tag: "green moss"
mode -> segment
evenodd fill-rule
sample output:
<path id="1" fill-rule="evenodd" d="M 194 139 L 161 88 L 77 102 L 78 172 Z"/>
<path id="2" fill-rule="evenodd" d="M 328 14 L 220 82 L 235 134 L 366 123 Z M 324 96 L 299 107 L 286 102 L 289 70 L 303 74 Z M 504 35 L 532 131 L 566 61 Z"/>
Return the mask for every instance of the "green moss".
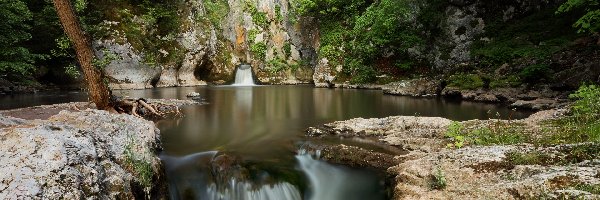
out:
<path id="1" fill-rule="evenodd" d="M 266 57 L 266 54 L 267 46 L 265 42 L 261 42 L 253 44 L 250 46 L 250 50 L 254 55 L 255 56 L 262 61 L 264 61 Z"/>
<path id="2" fill-rule="evenodd" d="M 448 79 L 448 86 L 457 87 L 461 89 L 473 89 L 482 88 L 485 84 L 483 80 L 479 75 L 475 74 L 457 74 L 450 76 Z"/>

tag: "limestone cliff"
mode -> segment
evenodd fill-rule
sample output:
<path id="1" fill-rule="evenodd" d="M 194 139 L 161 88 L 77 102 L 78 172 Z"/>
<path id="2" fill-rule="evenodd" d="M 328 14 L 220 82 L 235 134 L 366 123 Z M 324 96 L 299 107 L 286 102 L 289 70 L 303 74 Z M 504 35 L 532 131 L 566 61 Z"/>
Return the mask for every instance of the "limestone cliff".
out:
<path id="1" fill-rule="evenodd" d="M 122 59 L 111 62 L 105 69 L 111 81 L 111 87 L 117 89 L 184 86 L 231 83 L 234 78 L 236 67 L 241 64 L 250 63 L 258 83 L 265 84 L 286 84 L 313 83 L 318 86 L 326 87 L 334 83 L 344 83 L 345 79 L 339 79 L 337 75 L 345 66 L 339 63 L 334 66 L 323 56 L 318 55 L 320 46 L 319 19 L 294 15 L 291 6 L 294 0 L 186 0 L 177 12 L 181 18 L 178 30 L 175 35 L 159 39 L 172 42 L 151 53 L 121 32 L 115 30 L 109 38 L 96 41 L 95 46 L 100 57 L 107 51 L 119 55 Z M 561 0 L 513 0 L 500 2 L 476 0 L 444 0 L 439 2 L 439 14 L 443 16 L 436 26 L 442 31 L 428 40 L 425 45 L 412 48 L 410 53 L 419 59 L 426 61 L 429 69 L 440 71 L 447 71 L 473 63 L 472 47 L 475 42 L 490 41 L 484 35 L 492 23 L 504 23 L 524 17 L 543 9 L 554 8 L 562 2 Z M 431 2 L 415 2 L 413 15 L 417 15 Z M 134 16 L 132 21 L 140 21 L 140 26 L 144 26 L 143 17 Z M 150 56 L 157 57 L 166 61 L 153 62 Z M 413 16 L 414 26 L 423 26 Z M 118 24 L 124 22 L 114 21 L 105 21 L 106 24 Z M 144 27 L 142 31 L 152 27 Z"/>
<path id="2" fill-rule="evenodd" d="M 148 63 L 144 47 L 135 48 L 128 39 L 117 31 L 111 33 L 112 40 L 105 39 L 96 41 L 95 46 L 99 57 L 103 57 L 106 52 L 118 55 L 119 59 L 113 61 L 104 69 L 111 81 L 111 88 L 116 89 L 140 89 L 152 87 L 191 86 L 204 85 L 208 82 L 216 84 L 225 84 L 233 80 L 237 65 L 248 63 L 252 65 L 257 81 L 263 84 L 289 84 L 308 83 L 312 82 L 312 68 L 310 64 L 315 58 L 314 47 L 317 42 L 317 27 L 304 28 L 315 25 L 308 19 L 303 19 L 293 22 L 288 18 L 289 6 L 289 1 L 262 0 L 254 1 L 221 0 L 206 2 L 199 0 L 185 1 L 185 6 L 178 12 L 181 16 L 181 30 L 177 33 L 174 45 L 160 49 L 161 57 L 166 57 L 172 54 L 182 54 L 173 62 L 162 62 Z M 222 4 L 220 10 L 216 10 L 215 4 Z M 117 24 L 121 22 L 106 22 L 106 24 Z"/>

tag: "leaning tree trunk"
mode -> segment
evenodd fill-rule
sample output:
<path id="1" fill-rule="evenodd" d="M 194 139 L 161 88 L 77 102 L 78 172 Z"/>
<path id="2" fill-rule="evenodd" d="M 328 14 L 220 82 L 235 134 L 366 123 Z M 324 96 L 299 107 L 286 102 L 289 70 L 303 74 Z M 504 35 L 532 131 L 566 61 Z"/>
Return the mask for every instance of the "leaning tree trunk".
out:
<path id="1" fill-rule="evenodd" d="M 103 81 L 104 76 L 103 71 L 94 67 L 92 63 L 94 56 L 90 41 L 85 34 L 80 25 L 77 17 L 71 4 L 70 0 L 52 0 L 65 33 L 74 45 L 75 51 L 86 81 L 90 98 L 95 103 L 97 108 L 105 110 L 112 109 L 109 105 L 109 98 L 110 96 L 109 89 Z"/>

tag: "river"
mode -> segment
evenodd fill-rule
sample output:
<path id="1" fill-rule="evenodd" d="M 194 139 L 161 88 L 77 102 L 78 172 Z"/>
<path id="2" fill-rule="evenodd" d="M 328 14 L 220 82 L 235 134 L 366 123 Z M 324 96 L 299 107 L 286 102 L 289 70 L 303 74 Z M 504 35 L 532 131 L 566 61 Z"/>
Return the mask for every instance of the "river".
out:
<path id="1" fill-rule="evenodd" d="M 446 100 L 438 98 L 417 98 L 383 95 L 381 91 L 373 90 L 333 89 L 315 88 L 311 86 L 259 86 L 247 87 L 219 86 L 204 86 L 200 87 L 165 88 L 141 90 L 129 90 L 115 91 L 116 94 L 133 97 L 156 98 L 176 98 L 185 99 L 186 94 L 197 91 L 208 104 L 183 107 L 184 118 L 157 122 L 161 132 L 164 151 L 160 154 L 166 166 L 172 199 L 307 199 L 311 200 L 382 199 L 389 198 L 384 187 L 382 179 L 374 172 L 364 169 L 352 169 L 347 167 L 332 165 L 319 160 L 317 155 L 302 153 L 302 147 L 304 143 L 303 132 L 307 127 L 335 121 L 360 117 L 367 118 L 399 115 L 444 117 L 455 120 L 484 119 L 495 116 L 497 111 L 502 117 L 522 118 L 527 116 L 528 112 L 515 112 L 501 105 Z M 64 92 L 62 93 L 42 93 L 31 95 L 8 95 L 0 97 L 0 102 L 5 102 L 0 108 L 5 109 L 43 104 L 86 100 L 84 92 Z"/>

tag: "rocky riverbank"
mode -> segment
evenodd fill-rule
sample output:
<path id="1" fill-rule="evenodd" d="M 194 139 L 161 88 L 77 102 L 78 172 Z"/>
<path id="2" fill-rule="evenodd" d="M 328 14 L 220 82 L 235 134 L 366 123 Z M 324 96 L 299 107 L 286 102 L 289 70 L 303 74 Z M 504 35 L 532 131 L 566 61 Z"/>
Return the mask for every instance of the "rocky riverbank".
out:
<path id="1" fill-rule="evenodd" d="M 449 86 L 440 78 L 437 79 L 433 78 L 425 77 L 421 78 L 400 81 L 384 84 L 314 84 L 318 87 L 361 89 L 383 90 L 384 94 L 403 96 L 422 97 L 441 97 L 459 99 L 470 101 L 493 103 L 500 103 L 510 105 L 511 107 L 518 108 L 536 110 L 542 110 L 563 107 L 569 103 L 568 96 L 573 90 L 563 88 L 559 86 L 543 85 L 539 85 L 535 87 L 527 87 L 523 86 L 519 87 L 495 88 L 462 89 L 457 87 Z"/>
<path id="2" fill-rule="evenodd" d="M 529 136 L 539 138 L 546 134 L 542 129 L 547 128 L 547 122 L 563 115 L 564 110 L 549 110 L 539 112 L 523 120 L 474 120 L 457 123 L 447 119 L 434 117 L 419 117 L 401 116 L 376 119 L 364 119 L 360 118 L 335 122 L 307 129 L 307 135 L 311 137 L 327 137 L 358 138 L 362 140 L 377 139 L 379 145 L 406 150 L 407 153 L 395 153 L 388 151 L 374 151 L 362 147 L 349 145 L 335 145 L 322 147 L 321 157 L 330 162 L 354 166 L 369 167 L 383 171 L 393 180 L 394 199 L 526 199 L 543 197 L 547 199 L 569 198 L 600 199 L 597 189 L 600 183 L 600 159 L 597 152 L 600 148 L 599 143 L 583 143 L 552 145 L 534 145 L 527 142 L 509 145 L 495 144 L 478 145 L 463 143 L 456 138 L 448 138 L 448 132 L 450 126 L 459 126 L 474 130 L 483 127 L 502 126 L 498 129 L 511 129 L 515 127 Z"/>
<path id="3" fill-rule="evenodd" d="M 162 164 L 157 156 L 157 152 L 161 151 L 160 132 L 151 121 L 124 114 L 114 114 L 104 111 L 93 109 L 93 105 L 82 102 L 33 107 L 0 112 L 0 169 L 0 199 L 79 199 L 84 198 L 107 199 L 164 199 L 167 195 L 167 188 Z M 191 101 L 169 100 L 161 100 L 160 102 L 178 106 L 195 103 Z"/>

